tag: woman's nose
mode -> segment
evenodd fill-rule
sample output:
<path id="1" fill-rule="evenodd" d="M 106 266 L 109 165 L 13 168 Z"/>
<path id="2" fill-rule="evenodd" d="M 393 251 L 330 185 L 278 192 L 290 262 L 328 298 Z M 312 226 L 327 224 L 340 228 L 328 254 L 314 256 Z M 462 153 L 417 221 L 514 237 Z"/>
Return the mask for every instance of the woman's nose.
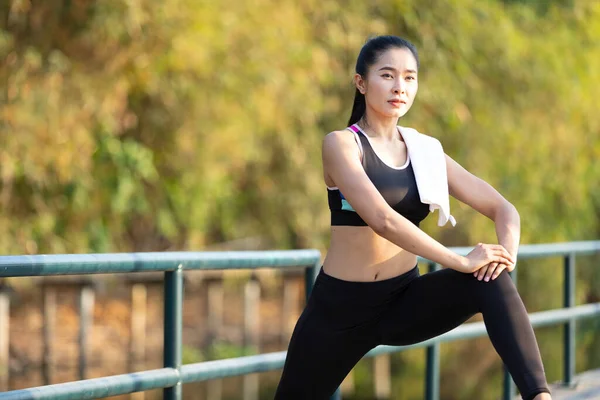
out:
<path id="1" fill-rule="evenodd" d="M 401 80 L 399 81 L 398 81 L 394 87 L 394 93 L 399 94 L 401 94 L 405 92 L 405 86 L 403 81 Z"/>

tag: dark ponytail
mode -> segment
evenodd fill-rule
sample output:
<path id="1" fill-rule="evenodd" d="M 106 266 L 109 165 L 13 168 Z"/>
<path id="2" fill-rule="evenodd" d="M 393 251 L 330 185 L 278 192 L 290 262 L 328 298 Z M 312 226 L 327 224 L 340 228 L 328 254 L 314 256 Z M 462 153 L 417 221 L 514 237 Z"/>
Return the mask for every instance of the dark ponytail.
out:
<path id="1" fill-rule="evenodd" d="M 411 51 L 419 68 L 419 60 L 417 51 L 414 45 L 408 41 L 402 38 L 395 36 L 387 35 L 385 36 L 379 36 L 369 39 L 362 48 L 356 62 L 355 72 L 366 78 L 368 70 L 372 65 L 376 63 L 379 56 L 386 51 L 392 48 L 405 48 Z M 366 103 L 365 96 L 356 89 L 353 107 L 348 124 L 349 126 L 355 124 L 363 117 L 366 110 Z"/>
<path id="2" fill-rule="evenodd" d="M 348 124 L 350 126 L 356 123 L 361 119 L 364 114 L 366 110 L 366 103 L 365 96 L 357 89 L 356 89 L 354 101 L 352 110 L 350 118 Z"/>

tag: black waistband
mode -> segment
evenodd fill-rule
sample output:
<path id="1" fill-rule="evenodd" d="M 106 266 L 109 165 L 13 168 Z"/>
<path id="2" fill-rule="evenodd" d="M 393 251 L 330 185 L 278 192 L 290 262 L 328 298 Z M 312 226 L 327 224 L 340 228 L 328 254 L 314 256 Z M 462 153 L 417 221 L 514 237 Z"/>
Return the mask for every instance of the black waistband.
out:
<path id="1" fill-rule="evenodd" d="M 344 314 L 349 318 L 357 320 L 365 319 L 371 319 L 388 304 L 401 293 L 407 289 L 412 281 L 419 277 L 419 270 L 417 266 L 400 275 L 387 279 L 376 281 L 346 281 L 327 274 L 321 268 L 312 291 L 311 301 L 322 304 L 322 309 L 335 310 L 337 317 L 341 317 L 340 313 Z"/>
<path id="2" fill-rule="evenodd" d="M 381 295 L 385 295 L 385 293 L 397 289 L 406 285 L 416 278 L 420 276 L 420 274 L 417 264 L 412 269 L 400 275 L 387 279 L 375 281 L 348 281 L 334 277 L 328 274 L 321 268 L 317 279 L 327 284 L 339 287 L 345 293 L 357 291 L 362 292 L 368 291 L 375 295 L 378 293 Z"/>

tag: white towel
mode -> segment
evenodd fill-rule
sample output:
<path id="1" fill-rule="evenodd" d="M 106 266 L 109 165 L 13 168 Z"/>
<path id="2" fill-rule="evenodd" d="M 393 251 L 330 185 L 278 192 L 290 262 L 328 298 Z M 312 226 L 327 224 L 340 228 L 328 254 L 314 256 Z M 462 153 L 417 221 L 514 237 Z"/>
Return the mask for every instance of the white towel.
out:
<path id="1" fill-rule="evenodd" d="M 453 226 L 456 226 L 456 220 L 450 213 L 449 193 L 448 186 L 445 155 L 441 143 L 435 138 L 420 133 L 416 130 L 411 128 L 397 126 L 405 142 L 412 165 L 420 197 L 422 203 L 430 205 L 430 213 L 439 209 L 438 226 L 444 226 L 449 220 Z"/>

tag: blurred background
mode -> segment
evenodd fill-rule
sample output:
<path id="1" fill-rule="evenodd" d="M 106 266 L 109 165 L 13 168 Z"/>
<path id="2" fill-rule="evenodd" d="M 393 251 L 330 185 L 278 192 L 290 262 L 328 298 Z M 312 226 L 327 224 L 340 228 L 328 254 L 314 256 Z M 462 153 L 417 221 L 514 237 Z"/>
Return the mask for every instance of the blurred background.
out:
<path id="1" fill-rule="evenodd" d="M 352 78 L 357 54 L 369 36 L 395 33 L 417 45 L 421 57 L 420 89 L 411 111 L 399 122 L 440 139 L 448 155 L 498 189 L 521 212 L 523 244 L 599 239 L 600 231 L 600 115 L 597 96 L 600 91 L 600 0 L 166 0 L 4 0 L 0 2 L 0 255 L 191 250 L 253 250 L 318 248 L 325 254 L 329 236 L 329 214 L 321 167 L 321 140 L 326 133 L 346 127 L 353 100 Z M 142 277 L 112 276 L 84 280 L 19 278 L 1 280 L 2 290 L 10 294 L 10 378 L 4 386 L 13 389 L 77 379 L 77 296 L 82 286 L 95 289 L 87 378 L 160 367 L 162 352 L 162 288 L 153 274 Z M 302 308 L 302 277 L 264 271 L 259 274 L 258 344 L 248 347 L 242 331 L 244 285 L 250 274 L 187 275 L 184 311 L 184 362 L 189 362 L 286 349 L 289 332 Z M 501 395 L 502 365 L 487 338 L 442 345 L 441 399 L 495 399 Z M 562 259 L 520 262 L 517 282 L 529 312 L 562 306 Z M 458 226 L 438 228 L 431 217 L 421 227 L 448 247 L 495 241 L 494 224 L 464 205 L 451 201 Z M 391 355 L 393 400 L 423 398 L 424 349 Z M 600 367 L 600 321 L 578 322 L 577 371 Z M 561 326 L 536 330 L 549 381 L 560 380 L 562 364 Z M 600 301 L 600 258 L 578 257 L 577 303 Z M 183 386 L 185 399 L 238 399 L 241 380 L 231 378 L 220 383 Z M 355 369 L 344 399 L 373 399 L 373 361 L 362 360 Z M 45 370 L 42 343 L 48 312 L 54 313 L 54 368 Z M 260 399 L 272 398 L 280 371 L 260 375 Z M 136 328 L 143 333 L 142 346 L 132 344 Z M 53 289 L 54 312 L 48 308 L 47 287 Z M 161 392 L 148 392 L 146 399 L 159 398 Z M 207 323 L 214 308 L 223 311 Z"/>

